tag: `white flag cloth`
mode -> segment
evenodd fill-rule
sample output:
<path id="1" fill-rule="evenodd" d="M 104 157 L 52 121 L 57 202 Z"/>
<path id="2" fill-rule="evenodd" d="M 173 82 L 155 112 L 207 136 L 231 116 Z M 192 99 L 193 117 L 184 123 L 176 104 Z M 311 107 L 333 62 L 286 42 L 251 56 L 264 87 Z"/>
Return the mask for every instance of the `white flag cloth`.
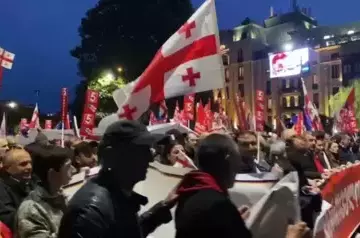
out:
<path id="1" fill-rule="evenodd" d="M 9 69 L 13 68 L 12 67 L 15 56 L 16 55 L 12 53 L 3 49 L 4 48 L 0 48 L 0 63 L 2 67 Z"/>
<path id="2" fill-rule="evenodd" d="M 33 112 L 31 120 L 29 126 L 30 129 L 35 128 L 40 128 L 39 117 L 38 105 L 37 102 Z"/>
<path id="3" fill-rule="evenodd" d="M 0 132 L 0 137 L 1 137 L 5 138 L 6 136 L 6 115 L 4 111 L 2 121 L 1 120 Z"/>
<path id="4" fill-rule="evenodd" d="M 146 112 L 151 104 L 159 102 L 167 98 L 189 94 L 223 87 L 224 79 L 223 66 L 221 56 L 219 52 L 220 47 L 217 21 L 216 17 L 215 4 L 213 0 L 207 0 L 190 18 L 183 26 L 166 41 L 157 53 L 150 64 L 142 74 L 136 81 L 113 93 L 114 99 L 119 108 L 118 117 L 122 119 L 136 120 L 145 112 Z"/>

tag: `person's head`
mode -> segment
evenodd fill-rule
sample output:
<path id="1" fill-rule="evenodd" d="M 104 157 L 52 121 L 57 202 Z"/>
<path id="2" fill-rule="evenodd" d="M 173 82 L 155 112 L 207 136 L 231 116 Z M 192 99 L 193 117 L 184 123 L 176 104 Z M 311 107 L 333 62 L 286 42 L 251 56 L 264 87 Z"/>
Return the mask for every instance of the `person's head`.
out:
<path id="1" fill-rule="evenodd" d="M 216 179 L 219 184 L 225 188 L 229 188 L 233 186 L 235 179 L 235 175 L 236 175 L 234 167 L 236 166 L 236 162 L 240 159 L 240 155 L 238 147 L 234 140 L 229 136 L 225 134 L 218 134 L 214 133 L 209 135 L 199 142 L 198 149 L 196 156 L 200 170 L 210 174 Z"/>
<path id="2" fill-rule="evenodd" d="M 255 156 L 257 152 L 257 137 L 255 133 L 250 131 L 246 131 L 248 132 L 243 132 L 238 135 L 238 143 L 240 150 L 244 155 Z"/>
<path id="3" fill-rule="evenodd" d="M 12 149 L 7 152 L 3 160 L 3 170 L 5 171 L 14 178 L 20 181 L 27 181 L 31 179 L 32 169 L 32 160 L 29 153 L 23 149 Z"/>
<path id="4" fill-rule="evenodd" d="M 8 151 L 9 149 L 9 145 L 7 140 L 3 138 L 0 138 L 0 156 L 4 156 L 7 150 Z"/>
<path id="5" fill-rule="evenodd" d="M 325 136 L 326 136 L 325 132 L 319 131 L 315 131 L 311 134 L 315 137 L 316 140 L 320 140 L 324 141 L 325 140 Z"/>
<path id="6" fill-rule="evenodd" d="M 187 136 L 187 142 L 188 146 L 194 149 L 196 147 L 198 140 L 198 139 L 197 135 L 193 133 L 189 133 Z"/>
<path id="7" fill-rule="evenodd" d="M 324 140 L 316 140 L 315 147 L 315 152 L 318 153 L 323 152 L 324 150 L 325 144 Z"/>
<path id="8" fill-rule="evenodd" d="M 86 167 L 92 168 L 92 167 L 96 166 L 97 162 L 96 158 L 90 145 L 86 142 L 82 142 L 74 146 L 74 153 L 73 166 L 79 171 L 81 168 Z"/>
<path id="9" fill-rule="evenodd" d="M 96 141 L 90 141 L 89 144 L 90 147 L 92 148 L 93 154 L 97 155 L 97 152 L 99 143 Z"/>
<path id="10" fill-rule="evenodd" d="M 303 136 L 307 144 L 309 150 L 313 151 L 315 150 L 316 138 L 312 135 L 313 134 L 309 132 L 305 132 L 304 134 L 303 132 Z"/>
<path id="11" fill-rule="evenodd" d="M 342 134 L 341 135 L 341 140 L 340 145 L 344 148 L 349 148 L 349 147 L 351 143 L 351 138 L 348 134 L 344 133 Z"/>
<path id="12" fill-rule="evenodd" d="M 110 175 L 113 182 L 124 189 L 131 189 L 136 183 L 145 179 L 149 163 L 153 161 L 153 157 L 150 148 L 159 141 L 164 139 L 164 135 L 151 134 L 147 129 L 146 126 L 136 121 L 123 120 L 114 123 L 107 127 L 98 147 L 98 156 L 99 160 L 102 165 L 102 172 Z"/>
<path id="13" fill-rule="evenodd" d="M 334 142 L 330 142 L 329 145 L 328 151 L 332 153 L 333 154 L 338 154 L 339 148 L 339 147 L 338 143 Z"/>
<path id="14" fill-rule="evenodd" d="M 178 130 L 176 129 L 172 129 L 168 131 L 167 130 L 166 135 L 174 137 L 180 144 L 184 146 L 186 141 L 185 140 L 185 135 Z"/>
<path id="15" fill-rule="evenodd" d="M 71 179 L 72 175 L 72 171 L 71 158 L 73 157 L 73 153 L 70 149 L 57 146 L 53 145 L 48 145 L 34 144 L 31 149 L 31 155 L 33 162 L 33 169 L 34 173 L 40 181 L 43 186 L 49 190 L 49 192 L 56 192 L 63 186 L 69 183 Z"/>
<path id="16" fill-rule="evenodd" d="M 178 157 L 181 152 L 185 153 L 184 147 L 180 144 L 175 141 L 171 141 L 173 142 L 170 142 L 164 146 L 162 157 L 162 162 L 165 164 L 170 165 L 174 165 L 178 159 Z"/>
<path id="17" fill-rule="evenodd" d="M 288 146 L 288 150 L 296 152 L 298 152 L 302 153 L 307 151 L 308 149 L 308 145 L 306 139 L 302 136 L 294 135 L 296 136 L 292 136 L 289 140 L 288 138 L 287 144 Z"/>

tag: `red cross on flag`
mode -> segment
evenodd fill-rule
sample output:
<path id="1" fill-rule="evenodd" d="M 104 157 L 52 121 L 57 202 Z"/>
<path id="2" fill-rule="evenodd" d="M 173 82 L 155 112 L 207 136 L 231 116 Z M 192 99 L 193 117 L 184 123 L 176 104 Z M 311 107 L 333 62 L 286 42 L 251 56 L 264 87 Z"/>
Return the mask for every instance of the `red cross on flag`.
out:
<path id="1" fill-rule="evenodd" d="M 3 49 L 4 48 L 0 48 L 0 63 L 2 67 L 9 69 L 13 68 L 12 67 L 15 56 L 16 55 L 12 53 Z"/>
<path id="2" fill-rule="evenodd" d="M 113 96 L 115 101 L 119 108 L 118 115 L 119 119 L 126 119 L 135 120 L 148 110 L 150 104 L 159 102 L 167 98 L 205 91 L 223 87 L 224 77 L 222 60 L 219 51 L 220 47 L 219 42 L 215 5 L 213 0 L 207 0 L 182 27 L 166 41 L 157 53 L 150 64 L 138 79 L 134 82 L 114 92 Z"/>

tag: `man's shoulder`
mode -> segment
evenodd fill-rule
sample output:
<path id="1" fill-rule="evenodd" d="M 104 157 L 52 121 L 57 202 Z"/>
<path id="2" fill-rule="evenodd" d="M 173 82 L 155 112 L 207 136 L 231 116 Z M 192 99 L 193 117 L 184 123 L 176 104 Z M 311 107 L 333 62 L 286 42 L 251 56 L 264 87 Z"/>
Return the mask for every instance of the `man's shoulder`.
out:
<path id="1" fill-rule="evenodd" d="M 82 187 L 77 191 L 71 199 L 68 204 L 67 212 L 74 212 L 79 213 L 77 212 L 83 213 L 94 212 L 95 208 L 100 212 L 103 213 L 111 212 L 113 206 L 111 196 L 109 191 L 104 187 L 90 180 Z"/>

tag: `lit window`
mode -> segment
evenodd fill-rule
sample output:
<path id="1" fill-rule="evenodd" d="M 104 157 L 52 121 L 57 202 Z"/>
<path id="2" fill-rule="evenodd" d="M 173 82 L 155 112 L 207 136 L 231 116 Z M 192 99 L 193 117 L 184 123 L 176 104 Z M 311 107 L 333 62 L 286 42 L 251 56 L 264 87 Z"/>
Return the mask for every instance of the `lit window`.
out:
<path id="1" fill-rule="evenodd" d="M 294 106 L 297 107 L 299 106 L 299 96 L 294 96 Z"/>
<path id="2" fill-rule="evenodd" d="M 347 34 L 350 35 L 354 34 L 356 32 L 353 30 L 349 30 Z"/>
<path id="3" fill-rule="evenodd" d="M 286 99 L 286 107 L 290 107 L 290 96 L 287 96 Z"/>
<path id="4" fill-rule="evenodd" d="M 239 78 L 243 78 L 244 76 L 244 70 L 243 66 L 239 66 Z"/>
<path id="5" fill-rule="evenodd" d="M 335 45 L 335 41 L 326 41 L 326 46 L 331 46 Z"/>
<path id="6" fill-rule="evenodd" d="M 325 40 L 330 39 L 334 37 L 334 35 L 326 35 L 322 38 Z"/>
<path id="7" fill-rule="evenodd" d="M 272 102 L 271 98 L 268 98 L 268 104 L 267 102 L 268 109 L 272 109 Z"/>
<path id="8" fill-rule="evenodd" d="M 355 41 L 360 40 L 360 35 L 353 35 L 355 36 L 351 36 L 351 41 Z"/>
<path id="9" fill-rule="evenodd" d="M 286 86 L 284 87 L 289 88 L 290 88 L 290 80 L 288 79 L 286 79 Z"/>

